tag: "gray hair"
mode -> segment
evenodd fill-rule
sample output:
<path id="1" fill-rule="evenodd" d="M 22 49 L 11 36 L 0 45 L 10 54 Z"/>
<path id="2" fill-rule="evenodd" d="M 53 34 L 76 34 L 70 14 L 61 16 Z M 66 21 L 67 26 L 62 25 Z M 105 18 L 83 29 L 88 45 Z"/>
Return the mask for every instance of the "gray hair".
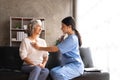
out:
<path id="1" fill-rule="evenodd" d="M 41 20 L 31 20 L 31 21 L 28 25 L 28 31 L 27 29 L 28 36 L 31 36 L 34 30 L 34 28 L 38 23 L 41 27 L 42 25 L 42 24 Z"/>

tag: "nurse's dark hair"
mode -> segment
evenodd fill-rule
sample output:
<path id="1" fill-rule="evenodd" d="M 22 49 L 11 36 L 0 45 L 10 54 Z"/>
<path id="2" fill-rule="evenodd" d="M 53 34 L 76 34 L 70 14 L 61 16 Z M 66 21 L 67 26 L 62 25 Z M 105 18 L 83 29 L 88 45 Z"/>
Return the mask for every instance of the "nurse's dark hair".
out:
<path id="1" fill-rule="evenodd" d="M 62 21 L 62 23 L 68 26 L 71 25 L 72 30 L 74 30 L 76 35 L 77 35 L 79 43 L 79 47 L 81 47 L 82 43 L 81 37 L 79 32 L 77 31 L 75 21 L 73 17 L 69 16 L 67 17 L 65 17 Z"/>

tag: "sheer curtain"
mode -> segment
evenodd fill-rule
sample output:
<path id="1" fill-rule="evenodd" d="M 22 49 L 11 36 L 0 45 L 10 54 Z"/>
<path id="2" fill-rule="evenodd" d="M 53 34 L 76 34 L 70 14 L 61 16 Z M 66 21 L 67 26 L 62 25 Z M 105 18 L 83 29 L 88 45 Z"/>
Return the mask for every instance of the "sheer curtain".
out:
<path id="1" fill-rule="evenodd" d="M 95 67 L 99 68 L 103 71 L 107 71 L 110 72 L 110 80 L 119 80 L 120 78 L 120 68 L 119 70 L 120 64 L 120 35 L 120 28 L 119 30 L 120 24 L 120 1 L 118 0 L 76 0 L 76 16 L 77 28 L 81 34 L 83 42 L 82 48 L 83 47 L 90 47 Z"/>

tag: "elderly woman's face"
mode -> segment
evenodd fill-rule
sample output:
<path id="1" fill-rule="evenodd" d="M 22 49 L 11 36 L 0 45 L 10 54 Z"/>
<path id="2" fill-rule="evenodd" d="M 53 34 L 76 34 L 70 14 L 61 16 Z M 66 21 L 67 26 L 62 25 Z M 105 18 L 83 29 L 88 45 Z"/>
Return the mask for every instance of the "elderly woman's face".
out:
<path id="1" fill-rule="evenodd" d="M 33 34 L 39 35 L 41 33 L 42 29 L 40 25 L 38 24 L 36 24 L 34 28 L 34 30 Z"/>

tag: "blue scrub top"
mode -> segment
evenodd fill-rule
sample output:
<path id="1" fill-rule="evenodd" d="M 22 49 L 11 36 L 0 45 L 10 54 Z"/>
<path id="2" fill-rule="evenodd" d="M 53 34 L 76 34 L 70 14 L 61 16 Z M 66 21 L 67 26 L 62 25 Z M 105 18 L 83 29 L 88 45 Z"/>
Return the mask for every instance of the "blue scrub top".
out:
<path id="1" fill-rule="evenodd" d="M 70 63 L 78 63 L 79 65 L 79 62 L 82 67 L 83 65 L 83 63 L 79 53 L 79 42 L 77 36 L 74 34 L 70 35 L 68 35 L 68 37 L 63 41 L 59 44 L 56 46 L 59 48 L 61 55 L 62 53 L 61 57 L 62 55 L 61 60 L 61 65 L 64 65 Z"/>

